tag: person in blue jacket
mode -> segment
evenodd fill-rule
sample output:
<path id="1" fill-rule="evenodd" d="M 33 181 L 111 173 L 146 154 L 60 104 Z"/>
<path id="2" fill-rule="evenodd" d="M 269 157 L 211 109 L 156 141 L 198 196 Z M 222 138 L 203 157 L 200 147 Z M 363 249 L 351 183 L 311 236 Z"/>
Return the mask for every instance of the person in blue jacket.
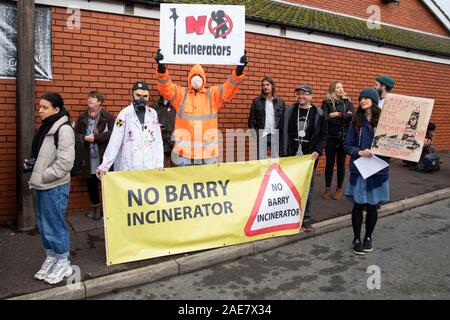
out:
<path id="1" fill-rule="evenodd" d="M 351 156 L 350 165 L 350 175 L 349 182 L 346 189 L 345 196 L 354 203 L 352 211 L 352 225 L 354 234 L 353 247 L 353 252 L 358 255 L 362 255 L 373 250 L 372 243 L 372 236 L 377 220 L 377 206 L 383 202 L 389 201 L 389 166 L 366 179 L 362 177 L 354 163 L 355 160 L 361 157 L 371 157 L 374 155 L 371 149 L 375 131 L 379 118 L 381 110 L 378 106 L 379 98 L 377 91 L 372 88 L 363 88 L 359 95 L 359 105 L 350 125 L 349 130 L 344 143 L 344 151 Z M 365 235 L 362 243 L 361 241 L 361 233 L 364 208 L 367 211 Z M 379 157 L 389 163 L 389 158 Z"/>

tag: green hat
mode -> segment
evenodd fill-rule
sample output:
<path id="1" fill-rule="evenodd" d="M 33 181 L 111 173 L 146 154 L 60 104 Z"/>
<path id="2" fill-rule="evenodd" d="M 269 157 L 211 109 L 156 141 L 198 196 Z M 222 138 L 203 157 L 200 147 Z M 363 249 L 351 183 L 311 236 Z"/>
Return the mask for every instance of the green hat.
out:
<path id="1" fill-rule="evenodd" d="M 388 75 L 384 75 L 377 77 L 376 80 L 381 83 L 381 84 L 386 86 L 386 87 L 391 89 L 393 88 L 395 84 L 395 80 Z"/>

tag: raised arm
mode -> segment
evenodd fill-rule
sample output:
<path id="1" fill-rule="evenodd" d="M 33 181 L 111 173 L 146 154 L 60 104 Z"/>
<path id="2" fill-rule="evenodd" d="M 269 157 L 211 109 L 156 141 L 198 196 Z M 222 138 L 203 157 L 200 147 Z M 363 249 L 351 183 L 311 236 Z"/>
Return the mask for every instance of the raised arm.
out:
<path id="1" fill-rule="evenodd" d="M 161 49 L 159 49 L 155 57 L 155 61 L 157 62 L 157 87 L 160 94 L 174 106 L 177 111 L 179 111 L 179 107 L 183 93 L 183 89 L 178 85 L 172 82 L 169 72 L 165 66 L 159 62 L 165 58 L 161 52 Z"/>

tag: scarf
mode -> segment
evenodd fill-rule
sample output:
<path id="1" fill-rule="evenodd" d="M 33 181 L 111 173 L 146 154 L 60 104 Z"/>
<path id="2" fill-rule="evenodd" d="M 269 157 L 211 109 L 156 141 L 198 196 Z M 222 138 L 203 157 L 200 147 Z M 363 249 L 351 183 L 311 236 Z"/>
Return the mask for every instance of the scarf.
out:
<path id="1" fill-rule="evenodd" d="M 96 117 L 91 117 L 91 116 L 88 111 L 88 119 L 91 119 L 95 120 L 94 127 L 94 131 L 91 133 L 97 134 L 99 133 L 98 128 L 97 129 L 99 119 L 101 114 L 102 108 L 100 108 L 95 116 Z M 89 124 L 89 120 L 88 121 L 88 126 Z"/>
<path id="2" fill-rule="evenodd" d="M 34 137 L 32 144 L 32 148 L 31 157 L 33 158 L 37 158 L 41 147 L 46 135 L 50 130 L 54 123 L 63 117 L 64 116 L 68 114 L 62 110 L 56 114 L 53 115 L 46 118 L 42 121 L 42 124 L 38 130 L 38 131 Z"/>

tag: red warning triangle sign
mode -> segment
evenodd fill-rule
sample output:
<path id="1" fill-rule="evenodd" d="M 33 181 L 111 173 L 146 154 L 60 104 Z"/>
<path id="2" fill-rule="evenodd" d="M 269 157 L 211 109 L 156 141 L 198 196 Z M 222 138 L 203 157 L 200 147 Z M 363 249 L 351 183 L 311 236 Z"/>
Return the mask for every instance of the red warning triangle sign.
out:
<path id="1" fill-rule="evenodd" d="M 266 172 L 256 200 L 249 219 L 245 227 L 244 231 L 247 236 L 254 236 L 272 232 L 296 229 L 300 229 L 300 223 L 303 213 L 301 206 L 301 198 L 295 186 L 292 182 L 282 170 L 278 164 L 272 164 Z"/>

